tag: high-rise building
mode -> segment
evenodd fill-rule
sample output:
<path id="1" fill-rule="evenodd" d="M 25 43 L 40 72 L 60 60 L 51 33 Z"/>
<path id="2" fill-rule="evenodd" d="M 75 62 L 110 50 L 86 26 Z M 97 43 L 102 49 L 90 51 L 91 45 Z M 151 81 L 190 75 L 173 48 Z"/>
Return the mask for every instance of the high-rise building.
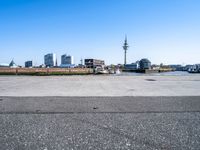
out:
<path id="1" fill-rule="evenodd" d="M 61 65 L 73 65 L 74 63 L 74 57 L 69 55 L 68 55 L 65 54 L 61 56 Z"/>
<path id="2" fill-rule="evenodd" d="M 25 67 L 28 68 L 33 66 L 33 65 L 32 61 L 26 61 L 25 63 Z"/>
<path id="3" fill-rule="evenodd" d="M 48 53 L 50 54 L 46 54 L 44 57 L 44 63 L 46 66 L 47 67 L 52 67 L 56 66 L 56 60 L 57 62 L 56 58 L 56 54 L 52 53 Z"/>

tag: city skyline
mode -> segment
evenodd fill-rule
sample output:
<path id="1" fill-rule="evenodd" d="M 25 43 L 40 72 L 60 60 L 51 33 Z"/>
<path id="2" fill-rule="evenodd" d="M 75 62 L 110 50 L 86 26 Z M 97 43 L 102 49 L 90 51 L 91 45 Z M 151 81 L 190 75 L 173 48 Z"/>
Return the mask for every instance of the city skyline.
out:
<path id="1" fill-rule="evenodd" d="M 124 60 L 124 54 L 123 45 L 125 34 L 127 34 L 129 48 L 127 52 L 127 63 L 131 63 L 146 57 L 151 60 L 153 64 L 191 64 L 200 63 L 199 54 L 200 45 L 198 41 L 200 33 L 200 12 L 199 8 L 200 4 L 199 0 L 165 0 L 161 1 L 157 0 L 145 0 L 141 1 L 131 0 L 104 0 L 83 0 L 71 1 L 35 0 L 31 0 L 27 1 L 23 0 L 0 0 L 0 16 L 2 19 L 0 26 L 0 53 L 0 63 L 9 63 L 14 58 L 15 63 L 23 66 L 25 61 L 29 60 L 33 60 L 33 65 L 38 65 L 43 64 L 43 56 L 48 53 L 56 53 L 59 64 L 60 62 L 60 56 L 66 53 L 74 56 L 75 64 L 79 64 L 81 59 L 94 58 L 105 60 L 106 64 L 123 64 Z"/>

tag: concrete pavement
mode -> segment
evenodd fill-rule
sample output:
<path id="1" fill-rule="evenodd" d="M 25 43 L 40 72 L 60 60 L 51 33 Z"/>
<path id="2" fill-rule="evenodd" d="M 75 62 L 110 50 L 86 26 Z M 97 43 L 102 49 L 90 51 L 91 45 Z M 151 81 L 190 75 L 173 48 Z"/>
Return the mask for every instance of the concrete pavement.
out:
<path id="1" fill-rule="evenodd" d="M 200 75 L 194 76 L 132 76 L 99 76 L 89 75 L 87 76 L 32 76 L 0 76 L 0 96 L 200 96 Z"/>

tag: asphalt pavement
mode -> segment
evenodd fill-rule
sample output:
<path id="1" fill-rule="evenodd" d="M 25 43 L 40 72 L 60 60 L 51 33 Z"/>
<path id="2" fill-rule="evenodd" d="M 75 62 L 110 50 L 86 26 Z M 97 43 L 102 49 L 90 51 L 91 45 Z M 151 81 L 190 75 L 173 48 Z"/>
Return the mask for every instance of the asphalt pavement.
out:
<path id="1" fill-rule="evenodd" d="M 31 149 L 38 150 L 69 149 L 73 150 L 84 149 L 166 149 L 199 149 L 200 145 L 200 96 L 180 96 L 172 97 L 168 96 L 146 97 L 133 97 L 129 96 L 115 97 L 17 97 L 1 96 L 0 101 L 0 149 L 7 150 L 24 150 Z"/>

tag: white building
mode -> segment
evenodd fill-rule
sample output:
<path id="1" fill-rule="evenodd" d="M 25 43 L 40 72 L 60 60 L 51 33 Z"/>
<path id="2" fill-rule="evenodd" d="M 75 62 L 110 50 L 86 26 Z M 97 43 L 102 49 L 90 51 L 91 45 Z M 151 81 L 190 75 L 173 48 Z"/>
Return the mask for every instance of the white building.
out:
<path id="1" fill-rule="evenodd" d="M 48 53 L 50 54 L 46 54 L 44 57 L 44 64 L 48 67 L 52 67 L 57 66 L 57 63 L 56 54 L 52 53 Z"/>
<path id="2" fill-rule="evenodd" d="M 5 63 L 0 63 L 0 67 L 9 67 L 9 64 Z"/>
<path id="3" fill-rule="evenodd" d="M 61 65 L 73 65 L 74 63 L 74 57 L 66 54 L 65 54 L 61 56 Z"/>

